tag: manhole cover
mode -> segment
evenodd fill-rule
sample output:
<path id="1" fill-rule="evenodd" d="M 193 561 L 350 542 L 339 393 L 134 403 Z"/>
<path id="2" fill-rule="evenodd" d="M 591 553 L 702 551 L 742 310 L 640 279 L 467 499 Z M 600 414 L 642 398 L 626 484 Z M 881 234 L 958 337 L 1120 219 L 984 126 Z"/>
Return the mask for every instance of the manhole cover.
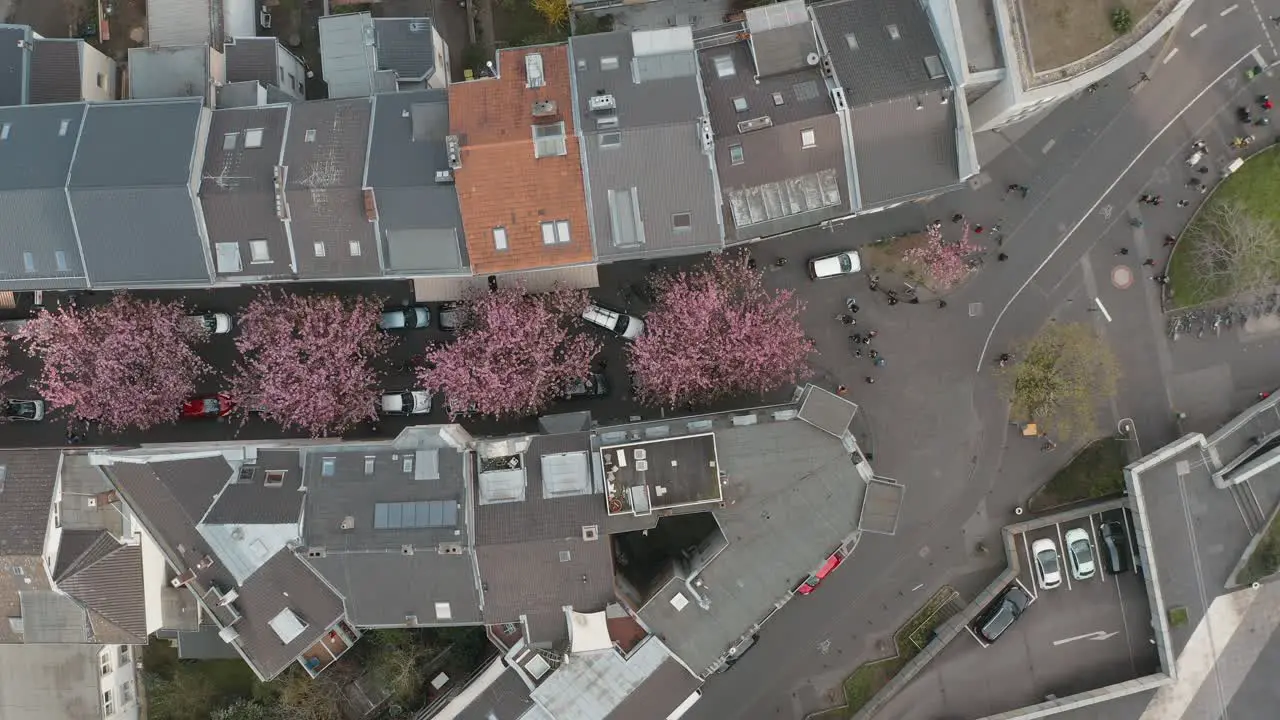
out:
<path id="1" fill-rule="evenodd" d="M 1120 265 L 1113 268 L 1111 272 L 1111 281 L 1114 286 L 1119 289 L 1127 289 L 1132 285 L 1134 278 L 1134 273 L 1128 266 Z"/>
<path id="2" fill-rule="evenodd" d="M 970 317 L 977 317 L 982 314 L 983 304 L 978 302 L 968 304 L 968 313 Z"/>

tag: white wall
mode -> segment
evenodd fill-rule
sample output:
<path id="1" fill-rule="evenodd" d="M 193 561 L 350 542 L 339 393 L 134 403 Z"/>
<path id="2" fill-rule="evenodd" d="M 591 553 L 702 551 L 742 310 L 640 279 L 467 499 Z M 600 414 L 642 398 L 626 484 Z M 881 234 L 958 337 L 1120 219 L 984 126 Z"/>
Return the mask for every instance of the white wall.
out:
<path id="1" fill-rule="evenodd" d="M 138 720 L 140 713 L 138 701 L 138 676 L 135 663 L 141 658 L 141 646 L 127 646 L 107 645 L 100 648 L 99 659 L 100 700 L 104 703 L 103 709 L 106 720 Z M 112 713 L 107 714 L 105 703 L 109 693 Z"/>
<path id="2" fill-rule="evenodd" d="M 140 540 L 142 555 L 145 612 L 147 632 L 149 634 L 163 627 L 163 592 L 168 574 L 168 567 L 164 555 L 146 532 L 139 527 L 137 534 Z"/>
<path id="3" fill-rule="evenodd" d="M 84 100 L 101 101 L 118 99 L 117 65 L 115 61 L 87 43 L 79 42 L 81 61 L 81 94 Z M 102 81 L 101 87 L 99 83 L 100 77 Z"/>
<path id="4" fill-rule="evenodd" d="M 449 84 L 450 72 L 448 57 L 448 47 L 438 32 L 433 22 L 431 28 L 433 46 L 435 55 L 434 62 L 434 71 L 427 81 L 428 87 L 437 88 L 444 88 Z"/>
<path id="5" fill-rule="evenodd" d="M 286 93 L 298 99 L 305 99 L 306 70 L 300 59 L 285 48 L 282 43 L 277 43 L 277 62 L 278 68 L 283 70 L 283 82 L 278 84 L 279 88 Z M 290 73 L 295 79 L 294 85 L 290 86 Z"/>

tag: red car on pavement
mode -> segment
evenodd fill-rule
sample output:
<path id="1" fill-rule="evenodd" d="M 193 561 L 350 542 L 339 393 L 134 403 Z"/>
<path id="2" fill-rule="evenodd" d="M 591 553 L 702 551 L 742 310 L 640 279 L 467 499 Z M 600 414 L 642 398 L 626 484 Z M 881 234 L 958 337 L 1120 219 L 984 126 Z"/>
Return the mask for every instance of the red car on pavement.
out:
<path id="1" fill-rule="evenodd" d="M 807 578 L 796 590 L 800 595 L 807 595 L 812 593 L 824 579 L 842 563 L 845 557 L 841 550 L 835 550 L 823 563 L 815 573 Z"/>
<path id="2" fill-rule="evenodd" d="M 228 393 L 220 392 L 220 393 L 197 396 L 189 398 L 182 404 L 181 413 L 182 418 L 222 418 L 228 416 L 234 408 L 235 404 Z"/>

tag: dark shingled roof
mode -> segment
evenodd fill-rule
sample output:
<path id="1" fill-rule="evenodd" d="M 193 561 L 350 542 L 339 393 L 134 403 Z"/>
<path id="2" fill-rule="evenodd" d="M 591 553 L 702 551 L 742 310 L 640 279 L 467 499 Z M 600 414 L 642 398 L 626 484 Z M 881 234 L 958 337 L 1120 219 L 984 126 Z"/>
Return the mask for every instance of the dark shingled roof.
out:
<path id="1" fill-rule="evenodd" d="M 59 463 L 60 450 L 55 448 L 32 450 L 20 449 L 0 450 L 0 467 L 4 468 L 2 489 L 0 493 L 0 526 L 5 529 L 0 535 L 0 556 L 38 556 L 42 553 Z"/>
<path id="2" fill-rule="evenodd" d="M 141 547 L 136 545 L 121 545 L 104 532 L 103 534 L 117 547 L 91 562 L 83 562 L 73 575 L 58 582 L 58 587 L 118 628 L 140 639 L 147 636 Z"/>

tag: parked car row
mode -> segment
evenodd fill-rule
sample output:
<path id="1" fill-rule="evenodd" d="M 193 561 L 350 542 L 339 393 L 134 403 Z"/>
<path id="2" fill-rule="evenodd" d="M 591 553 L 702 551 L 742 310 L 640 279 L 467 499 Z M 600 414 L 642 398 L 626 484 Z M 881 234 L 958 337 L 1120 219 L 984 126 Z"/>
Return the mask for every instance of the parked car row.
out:
<path id="1" fill-rule="evenodd" d="M 1098 526 L 1100 546 L 1096 556 L 1090 534 L 1084 527 L 1070 527 L 1063 536 L 1067 566 L 1072 578 L 1078 581 L 1088 580 L 1097 574 L 1099 561 L 1108 574 L 1117 575 L 1128 571 L 1131 557 L 1135 569 L 1141 573 L 1140 557 L 1135 551 L 1131 553 L 1124 522 L 1117 520 L 1104 521 Z M 1020 584 L 1015 583 L 1004 589 L 977 617 L 971 626 L 974 632 L 988 643 L 993 643 L 1023 614 L 1033 599 Z M 1037 587 L 1043 590 L 1051 590 L 1061 585 L 1063 559 L 1053 538 L 1039 538 L 1030 545 Z"/>

